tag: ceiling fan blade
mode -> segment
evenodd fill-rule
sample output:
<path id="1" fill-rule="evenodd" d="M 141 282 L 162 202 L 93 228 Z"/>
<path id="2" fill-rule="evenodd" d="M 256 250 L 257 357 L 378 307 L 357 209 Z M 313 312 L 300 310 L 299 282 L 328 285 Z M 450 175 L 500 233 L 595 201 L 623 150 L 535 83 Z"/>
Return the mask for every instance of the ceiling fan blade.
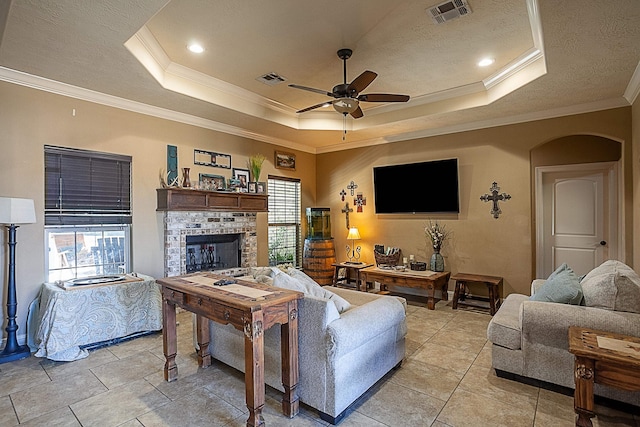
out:
<path id="1" fill-rule="evenodd" d="M 406 102 L 410 100 L 410 96 L 406 95 L 392 94 L 365 94 L 358 96 L 358 101 L 373 102 Z"/>
<path id="2" fill-rule="evenodd" d="M 360 118 L 364 116 L 362 109 L 361 109 L 359 105 L 358 108 L 350 114 L 354 119 Z"/>
<path id="3" fill-rule="evenodd" d="M 308 91 L 333 97 L 333 94 L 329 92 L 319 89 L 293 84 L 289 84 L 288 86 L 294 88 Z"/>
<path id="4" fill-rule="evenodd" d="M 354 91 L 358 93 L 362 91 L 373 82 L 373 80 L 377 77 L 377 73 L 367 70 L 361 74 L 354 80 L 350 84 L 348 88 L 349 91 Z"/>
<path id="5" fill-rule="evenodd" d="M 316 109 L 322 107 L 324 107 L 332 105 L 332 101 L 327 101 L 322 103 L 321 103 L 302 109 L 295 112 L 298 113 L 302 113 Z"/>

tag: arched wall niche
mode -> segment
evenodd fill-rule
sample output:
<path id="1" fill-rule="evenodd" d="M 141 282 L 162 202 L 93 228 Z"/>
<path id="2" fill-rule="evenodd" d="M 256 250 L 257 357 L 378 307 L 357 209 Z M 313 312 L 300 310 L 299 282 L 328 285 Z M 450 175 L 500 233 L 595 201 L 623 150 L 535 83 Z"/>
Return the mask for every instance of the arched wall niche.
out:
<path id="1" fill-rule="evenodd" d="M 532 172 L 534 172 L 536 167 L 543 166 L 562 165 L 614 161 L 620 161 L 622 154 L 622 146 L 621 142 L 605 137 L 593 135 L 570 135 L 548 141 L 533 148 L 530 153 L 531 159 Z"/>

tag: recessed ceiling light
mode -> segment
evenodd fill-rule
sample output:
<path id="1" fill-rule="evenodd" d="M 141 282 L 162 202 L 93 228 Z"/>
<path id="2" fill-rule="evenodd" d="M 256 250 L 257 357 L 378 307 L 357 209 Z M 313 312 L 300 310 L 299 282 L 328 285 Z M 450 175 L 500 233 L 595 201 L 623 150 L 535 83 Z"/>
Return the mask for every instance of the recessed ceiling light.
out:
<path id="1" fill-rule="evenodd" d="M 187 46 L 188 50 L 189 50 L 194 53 L 203 53 L 205 49 L 198 43 L 191 43 Z"/>
<path id="2" fill-rule="evenodd" d="M 490 65 L 494 63 L 495 61 L 495 59 L 491 58 L 485 58 L 478 62 L 478 66 L 485 67 Z"/>

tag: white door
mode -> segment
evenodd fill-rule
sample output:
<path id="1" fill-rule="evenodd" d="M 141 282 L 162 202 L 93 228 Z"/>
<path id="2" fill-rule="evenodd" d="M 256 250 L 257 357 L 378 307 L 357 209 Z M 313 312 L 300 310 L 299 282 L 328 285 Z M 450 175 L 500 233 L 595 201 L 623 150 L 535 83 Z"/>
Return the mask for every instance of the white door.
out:
<path id="1" fill-rule="evenodd" d="M 545 278 L 565 261 L 579 276 L 585 274 L 607 259 L 616 258 L 617 252 L 617 182 L 615 164 L 605 163 L 556 167 L 536 168 L 536 196 L 537 246 L 537 277 Z"/>

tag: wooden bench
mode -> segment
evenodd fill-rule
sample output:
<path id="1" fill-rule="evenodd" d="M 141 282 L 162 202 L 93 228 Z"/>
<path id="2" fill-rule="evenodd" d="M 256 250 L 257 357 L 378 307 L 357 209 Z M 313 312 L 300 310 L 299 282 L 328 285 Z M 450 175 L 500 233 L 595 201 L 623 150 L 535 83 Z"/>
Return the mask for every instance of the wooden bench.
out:
<path id="1" fill-rule="evenodd" d="M 450 278 L 455 281 L 454 294 L 452 304 L 452 309 L 457 309 L 459 303 L 466 300 L 465 291 L 465 286 L 472 284 L 482 284 L 487 286 L 488 292 L 489 308 L 491 315 L 494 315 L 500 307 L 500 296 L 502 292 L 501 288 L 503 284 L 503 278 L 501 277 L 480 275 L 476 274 L 461 273 L 457 273 Z M 465 304 L 477 306 L 479 305 L 463 303 Z"/>

